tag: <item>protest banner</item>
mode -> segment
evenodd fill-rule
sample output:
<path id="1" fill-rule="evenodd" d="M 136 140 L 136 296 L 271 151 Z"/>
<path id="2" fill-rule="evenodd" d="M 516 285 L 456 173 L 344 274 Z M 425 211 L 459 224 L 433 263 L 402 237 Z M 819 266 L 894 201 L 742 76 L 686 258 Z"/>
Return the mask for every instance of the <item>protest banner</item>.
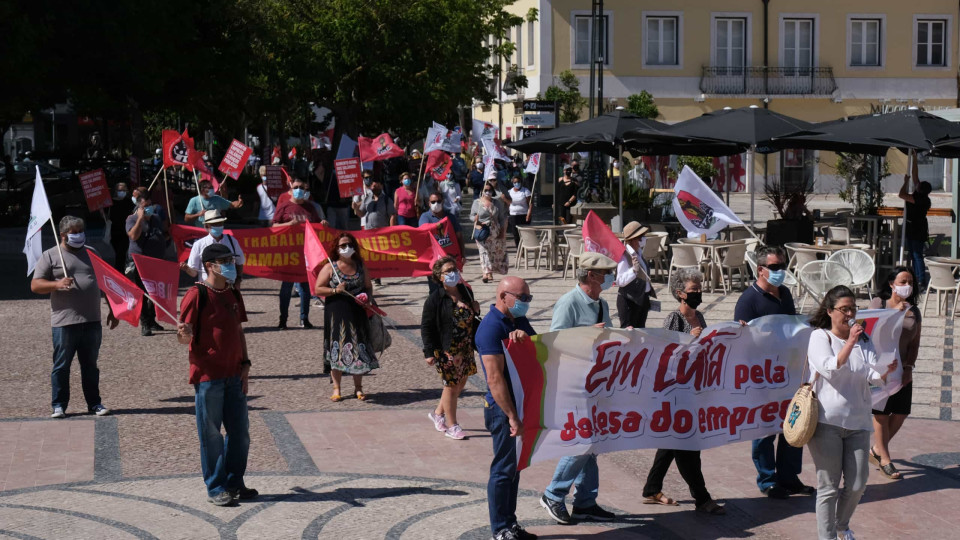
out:
<path id="1" fill-rule="evenodd" d="M 600 253 L 610 258 L 615 262 L 619 262 L 622 257 L 626 247 L 616 236 L 605 222 L 604 222 L 591 210 L 584 220 L 582 230 L 585 251 Z"/>
<path id="2" fill-rule="evenodd" d="M 759 318 L 744 327 L 735 322 L 718 323 L 703 330 L 700 337 L 662 329 L 613 330 L 583 327 L 542 334 L 520 343 L 506 342 L 507 365 L 523 429 L 517 443 L 519 470 L 535 462 L 566 456 L 646 448 L 701 450 L 735 442 L 754 440 L 780 432 L 789 402 L 800 385 L 811 329 L 803 316 L 772 315 Z M 873 310 L 861 313 L 861 318 L 875 318 L 886 331 L 875 331 L 872 338 L 879 355 L 876 371 L 884 372 L 894 358 L 904 312 L 892 310 Z"/>
<path id="3" fill-rule="evenodd" d="M 407 226 L 395 226 L 363 231 L 348 231 L 358 240 L 360 253 L 371 278 L 427 276 L 431 274 L 434 255 L 430 242 L 430 236 L 436 238 L 439 229 L 444 232 L 441 236 L 454 239 L 455 233 L 449 220 L 445 219 L 440 222 L 416 228 Z M 253 276 L 283 281 L 298 282 L 308 281 L 304 255 L 305 232 L 303 224 L 287 226 L 228 230 L 237 240 L 246 257 L 243 273 Z M 205 229 L 174 224 L 170 228 L 180 261 L 186 261 L 193 241 L 209 234 Z M 327 250 L 331 249 L 333 240 L 342 231 L 317 224 L 310 224 Z M 456 242 L 450 242 L 442 249 L 459 261 L 463 258 Z"/>
<path id="4" fill-rule="evenodd" d="M 236 181 L 247 163 L 252 154 L 253 150 L 234 138 L 229 146 L 218 168 L 222 172 Z"/>
<path id="5" fill-rule="evenodd" d="M 79 178 L 89 212 L 95 212 L 103 208 L 112 206 L 112 199 L 103 169 L 97 169 L 79 174 Z"/>
<path id="6" fill-rule="evenodd" d="M 266 187 L 268 196 L 272 198 L 278 197 L 283 193 L 287 191 L 288 187 L 285 182 L 284 177 L 284 172 L 281 166 L 275 165 L 266 165 Z"/>
<path id="7" fill-rule="evenodd" d="M 395 157 L 400 157 L 404 155 L 403 149 L 395 143 L 389 134 L 384 133 L 373 138 L 359 137 L 358 141 L 359 151 L 359 156 L 363 162 L 369 162 L 389 159 Z"/>
<path id="8" fill-rule="evenodd" d="M 128 322 L 133 327 L 138 327 L 142 306 L 143 292 L 132 282 L 122 274 L 104 261 L 92 251 L 88 250 L 88 254 L 97 279 L 98 286 L 105 295 L 115 318 Z"/>
<path id="9" fill-rule="evenodd" d="M 178 324 L 178 320 L 170 315 L 177 313 L 178 305 L 178 288 L 180 272 L 179 263 L 154 258 L 138 254 L 131 254 L 145 290 L 152 300 L 160 305 L 163 309 L 158 310 L 156 314 L 158 321 L 164 321 L 174 325 Z"/>
<path id="10" fill-rule="evenodd" d="M 345 198 L 352 197 L 356 195 L 363 195 L 363 188 L 361 163 L 359 158 L 347 158 L 334 160 L 334 165 L 340 197 Z"/>
<path id="11" fill-rule="evenodd" d="M 672 203 L 674 212 L 681 224 L 687 232 L 692 233 L 711 235 L 715 234 L 731 224 L 744 225 L 736 215 L 689 167 L 685 165 L 678 178 L 674 188 L 676 195 Z"/>

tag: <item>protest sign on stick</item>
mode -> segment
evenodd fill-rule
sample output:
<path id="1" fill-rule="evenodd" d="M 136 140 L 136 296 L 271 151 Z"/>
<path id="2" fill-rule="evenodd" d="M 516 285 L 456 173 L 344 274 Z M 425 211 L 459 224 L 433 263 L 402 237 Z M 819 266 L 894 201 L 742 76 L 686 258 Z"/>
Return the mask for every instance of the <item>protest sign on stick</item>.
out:
<path id="1" fill-rule="evenodd" d="M 342 198 L 346 198 L 359 195 L 363 195 L 363 189 L 361 163 L 359 158 L 347 158 L 334 160 L 334 165 L 339 193 Z"/>
<path id="2" fill-rule="evenodd" d="M 89 211 L 94 212 L 103 208 L 112 206 L 112 200 L 103 169 L 97 169 L 79 174 L 79 178 Z"/>
<path id="3" fill-rule="evenodd" d="M 272 198 L 278 197 L 288 189 L 284 184 L 284 174 L 281 166 L 273 165 L 268 165 L 266 168 L 266 183 L 268 196 Z"/>
<path id="4" fill-rule="evenodd" d="M 253 151 L 253 149 L 234 139 L 228 148 L 218 169 L 235 180 L 237 180 Z"/>

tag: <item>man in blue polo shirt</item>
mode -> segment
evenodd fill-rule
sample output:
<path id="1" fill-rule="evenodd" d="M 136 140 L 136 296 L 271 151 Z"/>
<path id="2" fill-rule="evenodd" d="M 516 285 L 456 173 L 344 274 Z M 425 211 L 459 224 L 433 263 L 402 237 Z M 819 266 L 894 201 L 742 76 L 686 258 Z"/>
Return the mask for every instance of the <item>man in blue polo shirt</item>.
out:
<path id="1" fill-rule="evenodd" d="M 758 275 L 754 284 L 742 293 L 735 307 L 734 318 L 744 324 L 762 316 L 776 314 L 795 315 L 796 311 L 793 299 L 788 287 L 782 285 L 786 275 L 787 261 L 786 253 L 780 246 L 767 246 L 757 252 L 757 267 Z M 796 448 L 789 445 L 781 433 L 779 436 L 772 435 L 752 442 L 752 457 L 758 473 L 757 482 L 761 492 L 772 498 L 785 499 L 794 494 L 814 494 L 815 488 L 803 484 L 798 477 L 802 463 L 802 448 Z M 776 451 L 773 443 L 778 438 Z"/>
<path id="2" fill-rule="evenodd" d="M 494 454 L 487 488 L 490 523 L 495 540 L 535 539 L 536 535 L 526 532 L 517 522 L 516 512 L 519 478 L 516 450 L 515 437 L 521 433 L 522 425 L 516 409 L 512 386 L 506 367 L 503 340 L 508 339 L 515 342 L 521 342 L 529 336 L 536 334 L 525 315 L 532 300 L 529 287 L 522 278 L 507 275 L 498 285 L 495 303 L 479 325 L 475 339 L 488 387 L 484 400 L 485 404 L 484 414 L 486 427 L 491 434 Z"/>

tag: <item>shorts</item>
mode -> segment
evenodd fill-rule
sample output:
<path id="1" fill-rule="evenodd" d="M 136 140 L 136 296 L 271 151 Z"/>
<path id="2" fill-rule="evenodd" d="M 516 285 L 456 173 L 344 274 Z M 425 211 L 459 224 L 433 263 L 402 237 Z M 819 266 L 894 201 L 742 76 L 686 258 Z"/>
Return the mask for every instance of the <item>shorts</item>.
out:
<path id="1" fill-rule="evenodd" d="M 890 415 L 892 414 L 907 415 L 911 414 L 912 396 L 912 381 L 903 387 L 896 393 L 889 397 L 883 410 L 882 411 L 874 410 L 871 412 L 875 415 Z"/>

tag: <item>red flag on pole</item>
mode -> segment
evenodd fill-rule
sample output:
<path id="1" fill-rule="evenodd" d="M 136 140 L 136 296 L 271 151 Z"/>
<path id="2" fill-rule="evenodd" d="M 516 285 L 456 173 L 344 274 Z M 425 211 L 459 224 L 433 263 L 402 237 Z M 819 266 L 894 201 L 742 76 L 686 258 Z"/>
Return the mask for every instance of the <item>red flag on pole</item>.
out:
<path id="1" fill-rule="evenodd" d="M 136 266 L 147 293 L 157 304 L 166 309 L 169 314 L 165 313 L 162 309 L 158 309 L 156 315 L 158 320 L 162 320 L 175 325 L 179 322 L 169 316 L 177 313 L 178 305 L 178 288 L 180 268 L 178 263 L 154 258 L 133 253 L 132 257 Z"/>
<path id="2" fill-rule="evenodd" d="M 584 250 L 602 254 L 610 258 L 614 261 L 619 262 L 626 248 L 623 243 L 619 240 L 606 223 L 605 223 L 591 210 L 588 214 L 583 223 L 583 230 Z"/>
<path id="3" fill-rule="evenodd" d="M 142 306 L 143 292 L 138 287 L 122 274 L 91 251 L 87 250 L 96 275 L 99 288 L 105 293 L 114 315 L 117 319 L 125 321 L 135 327 L 139 325 L 140 314 Z"/>
<path id="4" fill-rule="evenodd" d="M 193 138 L 189 136 L 188 130 L 186 127 L 181 137 L 181 138 L 186 148 L 187 154 L 187 161 L 184 165 L 187 170 L 193 171 L 194 167 L 195 161 L 202 158 L 202 154 L 195 149 L 195 142 Z"/>
<path id="5" fill-rule="evenodd" d="M 329 261 L 327 252 L 313 227 L 308 223 L 305 228 L 304 243 L 304 259 L 307 272 L 307 280 L 309 284 L 311 295 L 316 290 L 316 280 L 323 265 Z"/>
<path id="6" fill-rule="evenodd" d="M 373 138 L 359 137 L 358 143 L 361 161 L 366 162 L 376 161 L 389 159 L 395 157 L 399 157 L 404 155 L 404 150 L 394 142 L 389 134 L 385 133 Z"/>
<path id="7" fill-rule="evenodd" d="M 428 154 L 428 160 L 426 166 L 427 172 L 436 180 L 441 181 L 445 179 L 452 169 L 452 160 L 446 152 L 442 150 L 437 150 Z"/>
<path id="8" fill-rule="evenodd" d="M 163 168 L 177 166 L 187 166 L 190 160 L 190 154 L 187 145 L 184 141 L 182 135 L 174 130 L 163 130 L 162 135 L 163 159 Z"/>
<path id="9" fill-rule="evenodd" d="M 296 158 L 297 154 L 297 149 L 294 145 L 288 153 L 288 158 L 289 160 L 293 160 Z"/>
<path id="10" fill-rule="evenodd" d="M 281 154 L 280 146 L 276 144 L 273 148 L 271 156 L 271 164 L 276 163 L 280 160 Z"/>

